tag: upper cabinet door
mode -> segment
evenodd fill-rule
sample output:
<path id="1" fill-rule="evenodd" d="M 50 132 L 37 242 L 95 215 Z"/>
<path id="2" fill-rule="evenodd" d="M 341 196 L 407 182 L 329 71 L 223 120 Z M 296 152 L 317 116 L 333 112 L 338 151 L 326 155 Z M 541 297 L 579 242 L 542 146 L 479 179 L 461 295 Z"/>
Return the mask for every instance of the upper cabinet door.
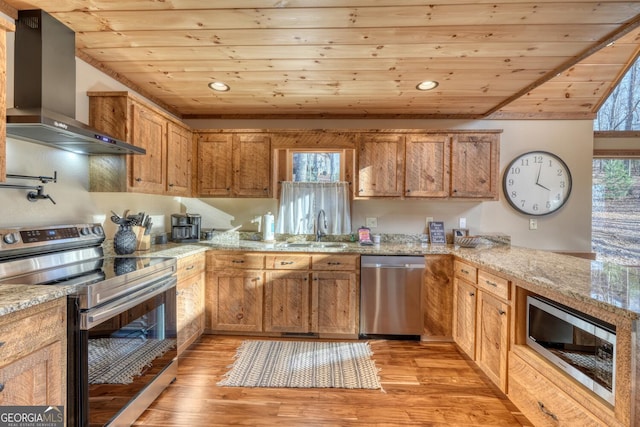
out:
<path id="1" fill-rule="evenodd" d="M 234 196 L 239 197 L 271 197 L 271 157 L 270 136 L 263 134 L 238 134 L 234 136 L 233 147 L 233 172 Z"/>
<path id="2" fill-rule="evenodd" d="M 167 121 L 161 116 L 139 104 L 132 103 L 131 143 L 146 150 L 146 155 L 132 156 L 133 161 L 130 187 L 146 192 L 162 194 L 165 190 L 166 180 L 165 168 L 167 139 L 166 128 Z"/>
<path id="3" fill-rule="evenodd" d="M 218 196 L 229 197 L 232 193 L 232 149 L 233 147 L 231 134 L 204 133 L 198 136 L 198 194 L 201 196 Z"/>
<path id="4" fill-rule="evenodd" d="M 405 193 L 405 197 L 415 197 L 444 198 L 449 196 L 450 174 L 450 162 L 451 144 L 449 135 L 409 135 L 406 140 Z"/>
<path id="5" fill-rule="evenodd" d="M 191 174 L 192 134 L 188 129 L 173 123 L 169 122 L 167 130 L 168 137 L 167 144 L 167 193 L 173 195 L 190 196 L 191 192 Z"/>
<path id="6" fill-rule="evenodd" d="M 453 136 L 451 167 L 451 197 L 462 198 L 477 198 L 497 200 L 498 194 L 499 140 L 497 134 L 459 134 Z"/>
<path id="7" fill-rule="evenodd" d="M 404 134 L 361 134 L 358 146 L 358 159 L 356 197 L 401 197 L 403 193 L 404 165 Z"/>

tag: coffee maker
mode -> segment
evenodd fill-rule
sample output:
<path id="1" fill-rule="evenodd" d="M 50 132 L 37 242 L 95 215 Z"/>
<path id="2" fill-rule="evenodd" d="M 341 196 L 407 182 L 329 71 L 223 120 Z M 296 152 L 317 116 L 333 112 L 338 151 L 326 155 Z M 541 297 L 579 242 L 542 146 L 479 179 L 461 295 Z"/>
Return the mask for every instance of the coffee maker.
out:
<path id="1" fill-rule="evenodd" d="M 201 226 L 201 216 L 198 214 L 192 214 L 187 213 L 183 214 L 172 214 L 171 219 L 171 240 L 174 242 L 181 243 L 198 242 L 200 238 Z"/>

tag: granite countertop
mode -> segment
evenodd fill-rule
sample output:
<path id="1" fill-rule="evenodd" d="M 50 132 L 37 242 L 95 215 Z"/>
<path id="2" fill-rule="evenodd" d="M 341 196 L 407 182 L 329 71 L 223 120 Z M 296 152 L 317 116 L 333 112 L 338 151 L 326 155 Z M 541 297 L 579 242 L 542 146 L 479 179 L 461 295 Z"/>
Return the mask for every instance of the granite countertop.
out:
<path id="1" fill-rule="evenodd" d="M 628 267 L 605 263 L 544 251 L 508 246 L 483 245 L 472 249 L 462 248 L 452 245 L 434 245 L 415 242 L 408 243 L 390 242 L 372 246 L 361 246 L 356 243 L 349 242 L 323 247 L 312 244 L 308 247 L 289 247 L 281 243 L 268 243 L 259 241 L 242 240 L 231 243 L 215 243 L 203 242 L 187 244 L 170 243 L 161 245 L 153 245 L 149 251 L 134 253 L 139 256 L 168 256 L 180 258 L 210 250 L 272 252 L 341 253 L 383 255 L 413 255 L 452 254 L 466 260 L 542 288 L 565 295 L 580 301 L 595 304 L 609 311 L 634 319 L 640 318 L 640 267 Z M 15 311 L 72 293 L 75 289 L 69 286 L 39 286 L 13 285 L 0 287 L 0 316 Z"/>

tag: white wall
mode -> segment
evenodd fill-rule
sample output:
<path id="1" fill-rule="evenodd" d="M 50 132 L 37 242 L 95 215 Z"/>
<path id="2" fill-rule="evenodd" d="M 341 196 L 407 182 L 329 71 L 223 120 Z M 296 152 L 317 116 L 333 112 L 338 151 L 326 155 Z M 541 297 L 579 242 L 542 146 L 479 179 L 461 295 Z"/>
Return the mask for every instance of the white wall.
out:
<path id="1" fill-rule="evenodd" d="M 495 202 L 421 201 L 354 201 L 352 225 L 357 228 L 368 215 L 378 217 L 378 233 L 422 233 L 426 215 L 444 221 L 447 229 L 457 227 L 458 217 L 465 216 L 471 232 L 500 232 L 511 235 L 513 245 L 545 249 L 576 251 L 589 251 L 591 234 L 591 157 L 593 146 L 592 121 L 483 121 L 423 120 L 287 120 L 253 121 L 237 120 L 232 121 L 188 121 L 194 128 L 358 128 L 491 129 L 504 129 L 501 139 L 501 173 L 508 162 L 518 154 L 531 150 L 543 149 L 556 153 L 567 162 L 572 172 L 574 185 L 570 200 L 559 212 L 538 219 L 538 231 L 528 231 L 528 217 L 518 214 L 503 200 Z M 42 225 L 80 221 L 105 221 L 109 237 L 115 230 L 108 219 L 111 209 L 119 213 L 127 209 L 165 216 L 165 229 L 169 230 L 170 213 L 185 211 L 181 200 L 169 197 L 133 194 L 88 193 L 88 161 L 85 157 L 25 142 L 8 140 L 7 171 L 14 174 L 50 175 L 57 169 L 60 182 L 46 185 L 46 190 L 58 203 L 54 205 L 47 201 L 27 202 L 26 191 L 0 189 L 0 226 L 24 225 Z M 85 63 L 77 59 L 76 119 L 88 122 L 88 90 L 128 90 L 124 86 Z M 248 222 L 253 216 L 277 210 L 275 200 L 203 199 L 208 203 L 234 216 L 233 225 L 246 224 L 246 229 L 253 229 Z M 7 107 L 13 107 L 13 34 L 9 33 L 7 39 Z"/>

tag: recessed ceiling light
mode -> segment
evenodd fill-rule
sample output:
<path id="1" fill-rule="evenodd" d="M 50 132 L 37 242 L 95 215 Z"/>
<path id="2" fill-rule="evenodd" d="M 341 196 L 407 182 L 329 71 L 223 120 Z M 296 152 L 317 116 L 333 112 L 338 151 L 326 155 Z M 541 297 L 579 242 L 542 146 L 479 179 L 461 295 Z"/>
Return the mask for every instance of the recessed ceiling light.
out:
<path id="1" fill-rule="evenodd" d="M 416 87 L 418 90 L 425 91 L 431 90 L 436 88 L 439 84 L 437 81 L 433 81 L 427 80 L 428 81 L 423 81 L 419 83 Z"/>
<path id="2" fill-rule="evenodd" d="M 214 81 L 216 82 L 210 82 L 208 85 L 211 89 L 216 91 L 225 92 L 230 90 L 230 88 L 226 83 L 218 81 Z"/>

